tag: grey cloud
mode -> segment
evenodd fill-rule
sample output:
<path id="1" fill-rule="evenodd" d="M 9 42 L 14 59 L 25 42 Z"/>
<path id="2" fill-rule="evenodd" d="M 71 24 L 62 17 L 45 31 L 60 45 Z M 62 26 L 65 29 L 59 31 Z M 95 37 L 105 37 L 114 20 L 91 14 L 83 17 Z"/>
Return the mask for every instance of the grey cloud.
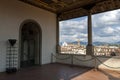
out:
<path id="1" fill-rule="evenodd" d="M 112 38 L 114 41 L 118 40 L 116 41 L 120 41 L 120 17 L 119 13 L 120 15 L 120 10 L 118 10 L 115 12 L 105 13 L 94 15 L 92 17 L 93 34 L 93 38 L 94 40 L 92 41 L 110 41 Z M 68 41 L 74 41 L 74 39 L 78 38 L 83 40 L 87 40 L 87 36 L 84 35 L 87 34 L 87 21 L 86 17 L 84 18 L 82 19 L 84 20 L 81 20 L 77 21 L 79 20 L 74 21 L 76 20 L 71 20 L 66 23 L 66 20 L 64 23 L 64 20 L 61 24 L 60 29 L 61 33 L 60 31 L 61 40 Z M 107 29 L 108 28 L 110 29 Z"/>

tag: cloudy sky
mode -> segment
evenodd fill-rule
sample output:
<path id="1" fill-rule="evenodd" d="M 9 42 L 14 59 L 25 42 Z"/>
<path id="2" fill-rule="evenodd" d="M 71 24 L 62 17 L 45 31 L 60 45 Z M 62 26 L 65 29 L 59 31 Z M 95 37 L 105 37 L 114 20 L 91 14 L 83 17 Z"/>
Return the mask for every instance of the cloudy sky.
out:
<path id="1" fill-rule="evenodd" d="M 100 42 L 116 42 L 120 41 L 120 9 L 112 11 L 111 11 L 98 14 L 93 15 L 92 18 L 93 36 L 93 42 L 99 41 Z M 60 24 L 60 42 L 69 42 L 78 41 L 76 40 L 80 39 L 80 41 L 87 42 L 87 16 L 83 17 L 67 20 L 65 21 L 61 21 Z"/>

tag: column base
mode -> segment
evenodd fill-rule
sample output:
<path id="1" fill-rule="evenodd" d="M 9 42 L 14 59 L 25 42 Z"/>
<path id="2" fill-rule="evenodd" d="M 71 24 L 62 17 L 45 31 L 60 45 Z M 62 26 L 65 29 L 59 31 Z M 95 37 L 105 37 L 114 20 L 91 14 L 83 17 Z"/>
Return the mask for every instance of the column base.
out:
<path id="1" fill-rule="evenodd" d="M 89 55 L 94 55 L 94 47 L 95 46 L 91 45 L 88 44 L 86 48 L 86 54 Z"/>
<path id="2" fill-rule="evenodd" d="M 60 53 L 61 52 L 61 48 L 59 44 L 57 44 L 56 47 L 56 53 Z"/>

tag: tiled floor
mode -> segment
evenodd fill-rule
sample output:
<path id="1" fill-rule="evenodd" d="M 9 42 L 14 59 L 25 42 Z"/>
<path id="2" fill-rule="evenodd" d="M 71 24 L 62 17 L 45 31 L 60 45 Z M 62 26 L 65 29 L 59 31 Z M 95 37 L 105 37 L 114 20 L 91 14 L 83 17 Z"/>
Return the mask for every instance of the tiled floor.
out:
<path id="1" fill-rule="evenodd" d="M 50 64 L 44 65 L 40 67 L 41 66 L 36 66 L 22 69 L 17 72 L 12 74 L 0 73 L 0 80 L 120 80 L 120 76 L 119 72 L 115 74 L 117 75 L 117 76 L 109 74 L 103 71 L 94 71 L 92 68 L 84 67 L 73 66 L 61 64 L 56 63 L 54 64 Z"/>

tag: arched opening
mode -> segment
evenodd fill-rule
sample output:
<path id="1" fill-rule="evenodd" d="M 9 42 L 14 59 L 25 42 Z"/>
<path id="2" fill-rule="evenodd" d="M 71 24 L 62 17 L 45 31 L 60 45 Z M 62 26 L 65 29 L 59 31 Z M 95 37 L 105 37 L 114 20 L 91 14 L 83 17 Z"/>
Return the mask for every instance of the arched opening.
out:
<path id="1" fill-rule="evenodd" d="M 42 36 L 42 32 L 40 28 L 39 24 L 34 21 L 30 20 L 28 20 L 24 22 L 21 27 L 20 36 L 20 67 L 27 67 L 37 65 L 41 65 L 41 46 Z"/>

